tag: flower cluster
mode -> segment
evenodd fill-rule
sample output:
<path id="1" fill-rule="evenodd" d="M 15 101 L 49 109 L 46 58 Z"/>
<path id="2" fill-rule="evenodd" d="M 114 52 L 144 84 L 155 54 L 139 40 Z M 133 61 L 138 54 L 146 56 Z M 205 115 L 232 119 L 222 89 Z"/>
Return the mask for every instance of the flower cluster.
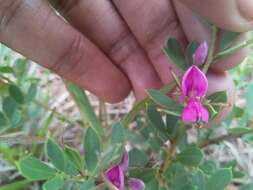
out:
<path id="1" fill-rule="evenodd" d="M 209 114 L 207 109 L 202 105 L 201 100 L 206 94 L 207 93 L 208 85 L 208 81 L 205 74 L 196 66 L 203 64 L 207 56 L 208 52 L 208 47 L 206 42 L 204 42 L 198 47 L 193 56 L 194 65 L 191 66 L 184 74 L 182 80 L 181 88 L 183 96 L 186 98 L 186 105 L 182 113 L 181 117 L 183 122 L 187 124 L 192 123 L 199 123 L 203 122 L 207 123 L 209 119 Z"/>
<path id="2" fill-rule="evenodd" d="M 120 163 L 120 164 L 113 166 L 107 170 L 104 174 L 105 179 L 107 183 L 115 189 L 118 190 L 124 190 L 125 188 L 125 173 L 127 172 L 129 163 L 129 159 L 128 152 L 125 152 Z M 131 190 L 143 190 L 145 189 L 145 185 L 143 181 L 139 179 L 134 178 L 130 178 L 128 181 L 128 185 Z"/>

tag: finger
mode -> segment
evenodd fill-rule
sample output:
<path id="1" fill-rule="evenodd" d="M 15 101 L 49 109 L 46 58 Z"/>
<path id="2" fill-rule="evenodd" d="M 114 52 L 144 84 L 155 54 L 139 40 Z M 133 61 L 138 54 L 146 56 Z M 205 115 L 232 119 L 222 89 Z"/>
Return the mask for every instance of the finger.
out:
<path id="1" fill-rule="evenodd" d="M 121 14 L 141 45 L 144 49 L 149 57 L 163 82 L 167 83 L 172 80 L 172 76 L 170 70 L 172 66 L 175 71 L 176 69 L 171 62 L 169 63 L 168 59 L 161 50 L 164 47 L 165 43 L 169 37 L 174 37 L 178 39 L 183 45 L 186 43 L 185 37 L 179 24 L 171 3 L 167 0 L 148 0 L 150 1 L 142 0 L 126 0 L 113 0 L 116 7 Z"/>
<path id="2" fill-rule="evenodd" d="M 253 27 L 253 1 L 251 0 L 224 0 L 220 1 L 208 0 L 179 0 L 195 12 L 202 16 L 223 29 L 240 32 L 251 30 Z"/>
<path id="3" fill-rule="evenodd" d="M 181 2 L 174 0 L 175 9 L 176 9 L 178 17 L 187 37 L 188 41 L 196 41 L 200 43 L 204 41 L 208 41 L 209 43 L 211 36 L 211 30 L 209 25 L 199 17 L 195 16 L 191 10 L 183 4 Z M 242 61 L 248 54 L 250 50 L 249 48 L 245 48 L 237 52 L 232 55 L 220 60 L 212 66 L 212 67 L 216 69 L 225 70 L 230 69 L 235 66 L 242 62 Z M 249 33 L 243 33 L 243 34 L 239 36 L 232 46 L 247 40 L 250 36 L 249 37 Z M 220 43 L 218 41 L 216 49 L 216 53 L 220 52 L 220 48 L 218 47 Z"/>
<path id="4" fill-rule="evenodd" d="M 207 94 L 209 95 L 215 92 L 222 91 L 226 91 L 227 93 L 227 106 L 223 107 L 223 108 L 215 119 L 211 124 L 218 124 L 228 116 L 228 115 L 232 110 L 234 104 L 235 98 L 235 92 L 236 92 L 234 84 L 232 78 L 225 72 L 223 72 L 215 70 L 210 70 L 207 75 L 208 80 L 209 84 L 209 88 Z"/>
<path id="5" fill-rule="evenodd" d="M 149 60 L 126 25 L 110 2 L 111 1 L 91 0 L 80 1 L 72 0 L 59 0 L 55 5 L 60 12 L 68 19 L 71 24 L 77 28 L 99 46 L 110 58 L 116 64 L 124 71 L 131 81 L 137 99 L 142 99 L 145 95 L 145 89 L 152 88 L 160 88 L 161 84 L 160 80 Z"/>
<path id="6" fill-rule="evenodd" d="M 23 0 L 10 0 L 8 1 L 0 1 L 0 18 L 1 22 L 0 31 L 0 41 L 37 62 L 53 70 L 60 75 L 74 82 L 80 86 L 89 90 L 107 101 L 113 102 L 118 101 L 128 95 L 130 88 L 127 78 L 112 64 L 99 49 L 86 38 L 70 26 L 59 17 L 55 13 L 50 7 L 46 1 L 39 0 L 35 1 Z"/>

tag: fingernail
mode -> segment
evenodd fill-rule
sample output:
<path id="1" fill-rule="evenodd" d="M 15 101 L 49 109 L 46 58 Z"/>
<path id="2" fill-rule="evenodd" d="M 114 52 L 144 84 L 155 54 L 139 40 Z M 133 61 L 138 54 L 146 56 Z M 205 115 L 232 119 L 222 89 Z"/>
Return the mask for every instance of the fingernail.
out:
<path id="1" fill-rule="evenodd" d="M 253 17 L 253 1 L 251 0 L 235 0 L 236 3 L 237 1 L 238 9 L 239 11 L 244 18 L 250 21 L 252 21 Z"/>

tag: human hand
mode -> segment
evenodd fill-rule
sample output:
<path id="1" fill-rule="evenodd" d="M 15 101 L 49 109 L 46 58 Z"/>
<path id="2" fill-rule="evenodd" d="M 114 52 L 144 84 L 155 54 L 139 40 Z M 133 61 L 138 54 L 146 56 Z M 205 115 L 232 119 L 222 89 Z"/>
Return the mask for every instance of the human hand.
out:
<path id="1" fill-rule="evenodd" d="M 225 0 L 221 1 L 205 0 L 131 0 L 49 0 L 70 24 L 66 23 L 63 18 L 57 15 L 47 0 L 0 0 L 0 41 L 24 55 L 50 69 L 61 76 L 94 93 L 105 101 L 114 102 L 122 100 L 132 89 L 138 99 L 145 97 L 145 89 L 152 88 L 158 88 L 172 80 L 170 68 L 176 69 L 168 60 L 161 50 L 168 37 L 176 37 L 184 48 L 189 41 L 195 40 L 200 42 L 209 39 L 209 30 L 197 17 L 193 15 L 190 9 L 224 29 L 243 32 L 252 28 L 253 8 L 253 0 Z M 230 68 L 241 61 L 247 53 L 247 48 L 215 64 L 215 71 L 209 74 L 211 92 L 223 88 L 228 89 L 232 82 L 221 71 Z M 245 38 L 245 34 L 241 39 Z"/>

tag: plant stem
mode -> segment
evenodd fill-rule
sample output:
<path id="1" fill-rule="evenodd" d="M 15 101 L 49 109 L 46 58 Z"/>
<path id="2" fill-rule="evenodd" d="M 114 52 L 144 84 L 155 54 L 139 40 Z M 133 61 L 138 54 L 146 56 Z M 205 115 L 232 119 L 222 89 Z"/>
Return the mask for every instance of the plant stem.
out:
<path id="1" fill-rule="evenodd" d="M 212 29 L 211 42 L 209 47 L 209 51 L 207 59 L 205 64 L 203 68 L 203 72 L 206 73 L 207 73 L 208 70 L 213 61 L 215 49 L 216 42 L 218 29 L 216 26 L 212 25 Z"/>
<path id="2" fill-rule="evenodd" d="M 47 105 L 37 100 L 33 100 L 33 103 L 38 106 L 41 107 L 47 111 L 54 113 L 54 114 L 59 120 L 63 120 L 70 124 L 80 126 L 84 127 L 82 126 L 84 125 L 81 125 L 77 122 L 75 120 L 69 119 L 69 117 L 57 111 L 53 108 L 51 108 Z"/>
<path id="3" fill-rule="evenodd" d="M 72 96 L 76 104 L 79 109 L 81 116 L 83 122 L 85 123 L 89 122 L 88 123 L 100 137 L 103 133 L 103 129 L 101 124 L 95 113 L 93 108 L 86 94 L 83 89 L 80 88 L 68 81 L 64 81 L 67 88 L 69 92 Z"/>
<path id="4" fill-rule="evenodd" d="M 207 147 L 207 146 L 215 144 L 218 144 L 223 141 L 236 139 L 242 137 L 244 135 L 253 133 L 253 129 L 250 130 L 245 132 L 243 132 L 239 134 L 229 134 L 223 135 L 219 137 L 212 139 L 203 141 L 203 142 L 198 145 L 201 148 Z"/>
<path id="5" fill-rule="evenodd" d="M 215 62 L 219 59 L 221 59 L 225 57 L 235 53 L 243 48 L 248 47 L 248 46 L 253 44 L 253 39 L 247 41 L 245 41 L 233 47 L 221 52 L 214 56 L 214 62 Z"/>

